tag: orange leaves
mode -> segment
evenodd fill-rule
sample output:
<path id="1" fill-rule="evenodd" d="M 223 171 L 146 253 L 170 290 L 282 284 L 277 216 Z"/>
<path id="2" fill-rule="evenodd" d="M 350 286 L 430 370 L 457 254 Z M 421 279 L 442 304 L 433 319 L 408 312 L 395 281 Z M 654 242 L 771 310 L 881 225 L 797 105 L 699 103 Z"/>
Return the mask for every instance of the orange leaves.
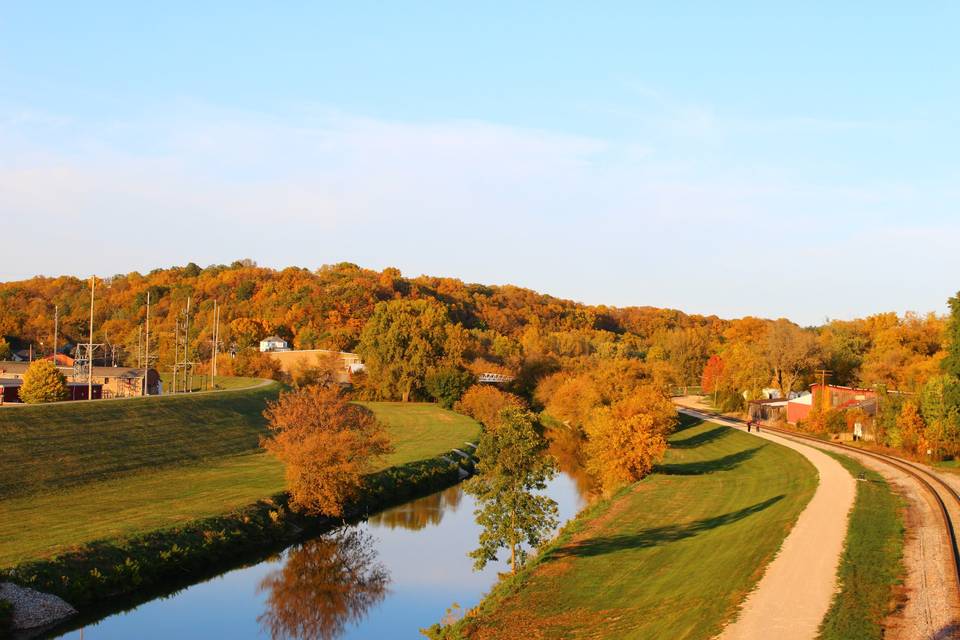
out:
<path id="1" fill-rule="evenodd" d="M 470 416 L 488 428 L 493 428 L 501 411 L 506 408 L 525 408 L 523 401 L 517 396 L 503 391 L 491 385 L 477 384 L 469 388 L 455 406 L 455 410 Z"/>
<path id="2" fill-rule="evenodd" d="M 376 459 L 392 450 L 387 433 L 369 411 L 346 401 L 337 389 L 313 386 L 282 394 L 277 402 L 270 403 L 264 413 L 274 437 L 261 442 L 264 448 L 285 463 L 287 483 L 291 496 L 291 504 L 308 512 L 342 517 L 344 506 L 358 494 L 365 474 L 373 471 Z"/>
<path id="3" fill-rule="evenodd" d="M 717 355 L 713 355 L 708 360 L 704 368 L 701 380 L 701 385 L 705 393 L 713 393 L 718 389 L 724 373 L 725 364 L 722 358 Z"/>
<path id="4" fill-rule="evenodd" d="M 636 388 L 630 395 L 608 406 L 600 407 L 593 411 L 586 422 L 585 429 L 588 439 L 586 446 L 588 469 L 599 482 L 605 492 L 609 493 L 621 486 L 641 479 L 651 471 L 655 463 L 660 460 L 667 447 L 666 438 L 673 429 L 676 421 L 676 413 L 671 401 L 650 386 L 642 386 Z"/>

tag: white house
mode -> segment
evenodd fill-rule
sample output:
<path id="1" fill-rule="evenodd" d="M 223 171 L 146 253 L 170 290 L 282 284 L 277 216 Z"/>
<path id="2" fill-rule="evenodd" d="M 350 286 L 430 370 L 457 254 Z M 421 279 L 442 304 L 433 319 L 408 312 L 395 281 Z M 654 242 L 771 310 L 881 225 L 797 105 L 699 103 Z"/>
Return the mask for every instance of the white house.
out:
<path id="1" fill-rule="evenodd" d="M 270 336 L 260 341 L 260 352 L 284 351 L 288 350 L 288 343 L 283 339 L 274 335 L 275 336 Z"/>

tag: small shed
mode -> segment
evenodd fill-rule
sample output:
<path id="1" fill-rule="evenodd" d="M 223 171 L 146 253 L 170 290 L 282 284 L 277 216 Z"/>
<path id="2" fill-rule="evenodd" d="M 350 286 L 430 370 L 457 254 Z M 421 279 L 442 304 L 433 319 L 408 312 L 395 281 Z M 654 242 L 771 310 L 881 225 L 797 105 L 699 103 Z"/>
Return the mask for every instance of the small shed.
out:
<path id="1" fill-rule="evenodd" d="M 774 422 L 786 418 L 788 401 L 781 398 L 766 399 L 752 400 L 748 402 L 748 415 L 750 419 L 763 422 Z"/>

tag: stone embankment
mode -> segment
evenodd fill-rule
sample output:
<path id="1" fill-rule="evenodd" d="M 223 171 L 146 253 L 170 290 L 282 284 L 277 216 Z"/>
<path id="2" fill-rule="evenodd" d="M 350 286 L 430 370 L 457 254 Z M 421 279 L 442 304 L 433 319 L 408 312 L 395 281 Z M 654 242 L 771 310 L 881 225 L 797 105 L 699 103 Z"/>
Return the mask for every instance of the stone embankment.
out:
<path id="1" fill-rule="evenodd" d="M 0 599 L 9 602 L 13 607 L 11 625 L 13 631 L 21 631 L 49 627 L 77 613 L 75 609 L 60 597 L 9 583 L 0 583 Z"/>

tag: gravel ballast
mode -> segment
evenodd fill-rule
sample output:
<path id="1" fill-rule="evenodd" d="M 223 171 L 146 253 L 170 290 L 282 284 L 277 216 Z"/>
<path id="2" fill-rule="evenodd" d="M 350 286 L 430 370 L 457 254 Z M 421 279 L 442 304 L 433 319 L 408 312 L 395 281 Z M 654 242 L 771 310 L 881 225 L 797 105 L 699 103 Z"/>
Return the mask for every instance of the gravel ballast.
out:
<path id="1" fill-rule="evenodd" d="M 10 602 L 13 606 L 12 626 L 14 630 L 22 630 L 48 626 L 63 620 L 77 613 L 75 609 L 61 598 L 55 595 L 40 592 L 33 589 L 21 587 L 11 583 L 0 583 L 0 599 Z"/>

